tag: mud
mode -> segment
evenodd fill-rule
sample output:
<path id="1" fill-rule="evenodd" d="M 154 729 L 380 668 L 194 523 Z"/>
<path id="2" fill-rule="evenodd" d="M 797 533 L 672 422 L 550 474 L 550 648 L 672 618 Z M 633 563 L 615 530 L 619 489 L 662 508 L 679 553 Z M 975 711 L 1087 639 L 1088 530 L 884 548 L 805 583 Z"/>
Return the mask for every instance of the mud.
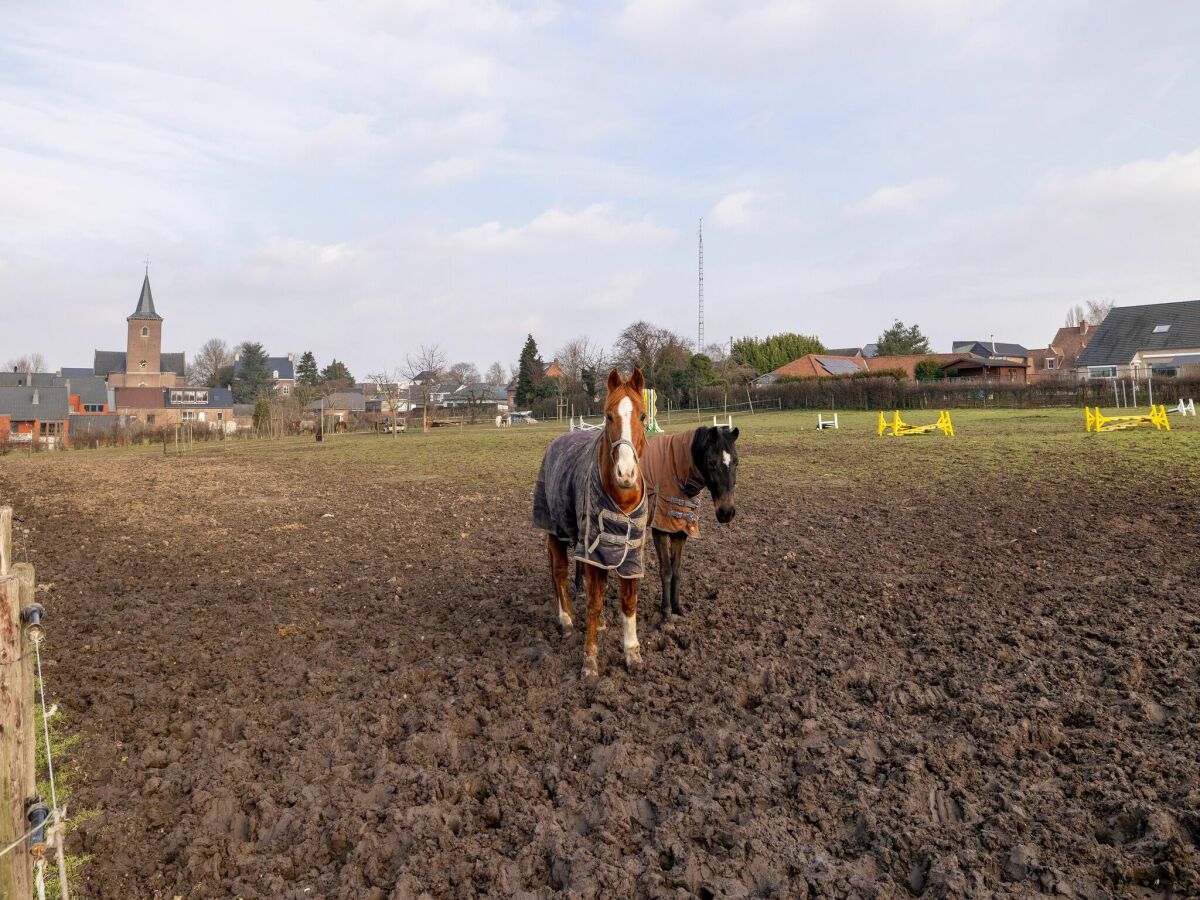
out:
<path id="1" fill-rule="evenodd" d="M 703 539 L 688 544 L 683 589 L 691 614 L 664 629 L 652 563 L 639 614 L 645 670 L 630 676 L 620 666 L 620 628 L 602 632 L 600 681 L 580 681 L 581 637 L 558 634 L 541 539 L 527 527 L 533 471 L 502 486 L 406 474 L 383 464 L 338 471 L 289 453 L 187 458 L 79 454 L 43 464 L 0 469 L 0 495 L 28 517 L 50 635 L 47 681 L 81 735 L 75 807 L 98 811 L 71 835 L 72 850 L 89 854 L 82 894 L 91 898 L 336 898 L 620 896 L 722 897 L 1195 896 L 1200 892 L 1200 615 L 1196 497 L 1164 483 L 1139 483 L 1135 503 L 1081 487 L 1079 472 L 1047 473 L 1035 483 L 1000 471 L 887 489 L 854 474 L 820 483 L 756 454 L 747 439 L 736 520 L 719 528 L 707 503 Z"/>

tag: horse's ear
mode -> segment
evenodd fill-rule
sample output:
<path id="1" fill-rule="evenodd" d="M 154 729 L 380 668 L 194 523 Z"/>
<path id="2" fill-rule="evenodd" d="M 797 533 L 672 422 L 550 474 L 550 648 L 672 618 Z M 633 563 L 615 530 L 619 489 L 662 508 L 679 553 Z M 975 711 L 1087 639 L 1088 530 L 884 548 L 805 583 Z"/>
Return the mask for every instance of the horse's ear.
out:
<path id="1" fill-rule="evenodd" d="M 731 443 L 737 440 L 739 433 L 739 428 L 735 427 L 729 431 L 729 438 Z"/>
<path id="2" fill-rule="evenodd" d="M 607 388 L 610 393 L 622 385 L 623 381 L 619 371 L 615 368 L 609 372 L 607 383 Z"/>
<path id="3" fill-rule="evenodd" d="M 640 369 L 635 367 L 628 382 L 630 388 L 641 395 L 644 388 L 644 379 L 643 374 Z"/>

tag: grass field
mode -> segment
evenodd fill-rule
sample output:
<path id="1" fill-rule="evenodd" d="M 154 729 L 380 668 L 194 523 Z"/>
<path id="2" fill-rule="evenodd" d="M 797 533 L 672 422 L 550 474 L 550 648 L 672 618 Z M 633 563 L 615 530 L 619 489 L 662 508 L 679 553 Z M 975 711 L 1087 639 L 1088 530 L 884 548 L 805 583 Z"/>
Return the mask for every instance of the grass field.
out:
<path id="1" fill-rule="evenodd" d="M 841 431 L 815 432 L 815 413 L 740 415 L 738 517 L 719 527 L 706 501 L 701 539 L 688 543 L 683 594 L 692 611 L 669 628 L 660 621 L 655 563 L 649 561 L 638 620 L 646 669 L 630 675 L 619 666 L 619 628 L 604 632 L 599 683 L 580 681 L 580 636 L 557 631 L 542 538 L 528 526 L 533 479 L 557 425 L 199 444 L 180 457 L 152 447 L 0 457 L 0 498 L 26 519 L 47 615 L 46 686 L 76 732 L 74 804 L 89 814 L 70 838 L 86 897 L 255 898 L 461 896 L 898 896 L 1186 896 L 1200 893 L 1200 752 L 1195 713 L 1200 700 L 1200 546 L 1200 421 L 1171 417 L 1176 430 L 1085 434 L 1082 410 L 954 411 L 957 436 L 877 437 L 875 413 L 843 413 Z M 907 422 L 933 422 L 937 411 L 907 411 Z"/>

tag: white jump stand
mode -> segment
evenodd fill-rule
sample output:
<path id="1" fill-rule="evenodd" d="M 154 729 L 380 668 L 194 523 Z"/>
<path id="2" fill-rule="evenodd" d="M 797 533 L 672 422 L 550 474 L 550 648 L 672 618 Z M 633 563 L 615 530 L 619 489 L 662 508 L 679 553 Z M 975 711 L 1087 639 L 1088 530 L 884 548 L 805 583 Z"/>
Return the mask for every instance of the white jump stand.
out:
<path id="1" fill-rule="evenodd" d="M 1174 413 L 1183 416 L 1196 416 L 1196 412 L 1194 398 L 1189 398 L 1186 402 L 1181 398 L 1177 405 L 1167 410 L 1168 413 Z"/>
<path id="2" fill-rule="evenodd" d="M 713 417 L 713 427 L 723 427 L 728 429 L 732 429 L 733 425 L 731 413 L 724 422 L 720 422 L 716 416 Z"/>
<path id="3" fill-rule="evenodd" d="M 818 412 L 818 420 L 817 429 L 822 430 L 833 429 L 840 430 L 838 418 L 838 414 L 835 412 L 830 419 L 824 418 L 822 414 Z"/>

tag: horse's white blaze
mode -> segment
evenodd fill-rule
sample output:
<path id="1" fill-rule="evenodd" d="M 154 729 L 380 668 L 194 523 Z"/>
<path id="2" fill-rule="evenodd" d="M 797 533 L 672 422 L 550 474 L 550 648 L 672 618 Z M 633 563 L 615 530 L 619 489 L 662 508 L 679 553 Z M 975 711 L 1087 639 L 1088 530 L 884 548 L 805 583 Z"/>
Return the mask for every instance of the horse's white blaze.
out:
<path id="1" fill-rule="evenodd" d="M 727 469 L 731 466 L 732 459 L 730 453 L 724 450 L 722 454 L 722 459 L 725 466 Z"/>
<path id="2" fill-rule="evenodd" d="M 616 459 L 616 474 L 623 479 L 633 480 L 636 474 L 637 459 L 630 444 L 621 444 L 618 448 Z M 621 438 L 625 441 L 632 441 L 632 428 L 631 421 L 633 409 L 633 401 L 626 396 L 618 402 L 617 412 L 621 426 Z"/>
<path id="3" fill-rule="evenodd" d="M 631 615 L 624 617 L 624 626 L 623 645 L 626 650 L 637 648 L 639 647 L 636 629 L 636 612 Z"/>

